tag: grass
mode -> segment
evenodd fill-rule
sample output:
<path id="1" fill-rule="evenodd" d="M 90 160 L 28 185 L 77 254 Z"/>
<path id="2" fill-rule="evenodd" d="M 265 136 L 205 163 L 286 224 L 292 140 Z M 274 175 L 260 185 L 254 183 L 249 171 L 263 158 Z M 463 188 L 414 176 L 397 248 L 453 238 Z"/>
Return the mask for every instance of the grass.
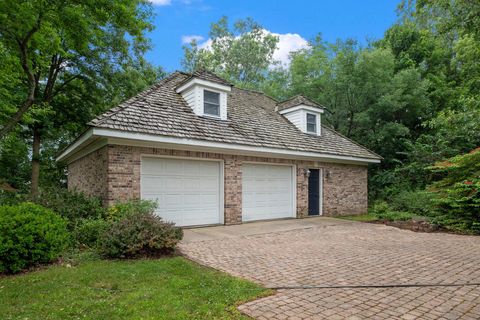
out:
<path id="1" fill-rule="evenodd" d="M 365 214 L 357 215 L 337 216 L 336 218 L 354 221 L 359 221 L 364 222 L 375 221 L 379 220 L 378 217 L 373 214 L 369 213 Z"/>
<path id="2" fill-rule="evenodd" d="M 0 319 L 217 319 L 247 319 L 234 308 L 236 304 L 265 295 L 271 292 L 254 284 L 199 265 L 180 257 L 152 260 L 107 261 L 101 260 L 85 262 L 73 267 L 58 265 L 42 270 L 15 276 L 0 277 Z"/>
<path id="3" fill-rule="evenodd" d="M 388 212 L 376 213 L 377 214 L 371 213 L 356 215 L 338 216 L 337 218 L 354 221 L 369 222 L 381 220 L 392 221 L 405 221 L 410 220 L 417 216 L 411 213 L 406 212 L 390 211 L 386 211 Z"/>

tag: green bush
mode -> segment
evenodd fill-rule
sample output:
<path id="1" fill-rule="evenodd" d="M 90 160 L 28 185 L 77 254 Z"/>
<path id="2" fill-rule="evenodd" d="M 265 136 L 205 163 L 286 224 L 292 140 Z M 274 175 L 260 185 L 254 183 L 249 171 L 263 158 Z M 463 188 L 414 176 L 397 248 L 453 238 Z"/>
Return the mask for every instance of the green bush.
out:
<path id="1" fill-rule="evenodd" d="M 371 213 L 380 220 L 395 221 L 404 221 L 412 219 L 414 215 L 411 213 L 392 210 L 392 209 L 387 203 L 382 201 L 375 204 L 372 209 L 370 213 Z"/>
<path id="2" fill-rule="evenodd" d="M 153 213 L 157 206 L 156 202 L 149 200 L 132 200 L 125 202 L 118 202 L 108 208 L 106 216 L 107 220 L 113 221 L 118 220 L 130 215 L 135 214 L 142 214 Z"/>
<path id="3" fill-rule="evenodd" d="M 105 232 L 109 226 L 109 222 L 103 219 L 95 219 L 89 218 L 87 219 L 83 219 L 77 220 L 76 224 L 72 232 L 72 236 L 75 247 L 80 248 L 96 248 L 99 237 Z"/>
<path id="4" fill-rule="evenodd" d="M 391 210 L 398 211 L 409 212 L 416 215 L 423 216 L 429 216 L 435 212 L 435 207 L 434 196 L 432 193 L 425 191 L 402 191 L 397 194 L 391 197 L 389 202 Z"/>
<path id="5" fill-rule="evenodd" d="M 50 209 L 67 219 L 68 223 L 68 227 L 71 231 L 76 225 L 78 220 L 91 218 L 96 219 L 105 216 L 105 209 L 102 205 L 100 199 L 94 197 L 90 197 L 80 192 L 74 191 L 70 191 L 64 188 L 47 188 L 39 190 L 39 194 L 34 198 L 31 198 L 31 201 Z"/>
<path id="6" fill-rule="evenodd" d="M 414 216 L 414 215 L 408 212 L 390 211 L 389 211 L 382 214 L 376 214 L 377 218 L 381 220 L 394 221 L 404 221 L 411 220 Z"/>
<path id="7" fill-rule="evenodd" d="M 441 177 L 441 178 L 430 186 L 430 191 L 436 195 L 435 203 L 437 207 L 437 214 L 433 219 L 438 223 L 452 229 L 480 233 L 480 148 L 478 148 L 467 154 L 457 156 L 442 162 L 437 163 L 428 169 Z"/>
<path id="8" fill-rule="evenodd" d="M 379 201 L 375 203 L 370 211 L 371 211 L 371 213 L 376 215 L 383 214 L 391 210 L 387 202 L 383 201 Z"/>
<path id="9" fill-rule="evenodd" d="M 14 273 L 33 265 L 40 263 L 47 263 L 57 258 L 62 251 L 66 248 L 69 240 L 69 235 L 66 228 L 66 222 L 59 215 L 48 209 L 32 203 L 21 203 L 21 204 L 9 206 L 9 205 L 0 206 L 0 272 Z"/>
<path id="10" fill-rule="evenodd" d="M 434 218 L 434 221 L 439 224 L 454 230 L 469 231 L 480 234 L 480 179 L 471 179 L 473 180 L 456 183 L 452 186 L 443 190 L 443 195 L 436 200 L 438 208 L 437 214 Z"/>
<path id="11" fill-rule="evenodd" d="M 120 219 L 112 222 L 99 239 L 98 244 L 99 253 L 106 257 L 113 258 L 127 258 L 139 256 L 155 256 L 172 252 L 176 245 L 183 238 L 183 232 L 181 228 L 176 227 L 172 224 L 163 222 L 161 218 L 153 214 L 153 211 L 148 213 L 142 212 L 132 212 Z"/>

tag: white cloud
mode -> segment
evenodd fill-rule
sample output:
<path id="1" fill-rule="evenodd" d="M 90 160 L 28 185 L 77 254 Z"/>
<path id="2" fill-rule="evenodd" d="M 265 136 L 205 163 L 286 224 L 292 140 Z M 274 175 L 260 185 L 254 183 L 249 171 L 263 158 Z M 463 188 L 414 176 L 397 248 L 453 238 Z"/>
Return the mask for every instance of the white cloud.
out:
<path id="1" fill-rule="evenodd" d="M 171 0 L 149 0 L 153 5 L 162 6 L 170 5 L 171 4 Z"/>
<path id="2" fill-rule="evenodd" d="M 211 50 L 212 48 L 212 43 L 213 43 L 212 39 L 208 38 L 210 39 L 207 39 L 207 40 L 203 42 L 198 44 L 198 48 L 201 49 Z"/>
<path id="3" fill-rule="evenodd" d="M 298 34 L 294 33 L 288 33 L 284 34 L 274 33 L 264 29 L 264 33 L 276 36 L 278 39 L 277 47 L 273 54 L 273 60 L 280 62 L 283 67 L 288 67 L 290 63 L 290 57 L 289 55 L 293 52 L 310 47 L 308 41 Z M 191 36 L 182 36 L 182 43 L 189 43 L 193 39 L 197 40 L 198 44 L 198 48 L 202 49 L 211 50 L 212 41 L 210 38 L 202 42 L 204 38 L 200 36 L 193 35 Z"/>
<path id="4" fill-rule="evenodd" d="M 293 52 L 303 49 L 305 49 L 309 47 L 308 41 L 302 37 L 298 34 L 294 33 L 278 34 L 280 33 L 273 33 L 267 30 L 265 30 L 266 33 L 271 34 L 278 37 L 279 39 L 276 50 L 275 50 L 273 55 L 273 59 L 280 62 L 286 68 L 290 63 L 290 59 L 289 55 Z"/>
<path id="5" fill-rule="evenodd" d="M 193 40 L 194 40 L 198 43 L 200 43 L 203 39 L 204 41 L 204 37 L 199 35 L 184 35 L 186 36 L 182 36 L 182 44 L 188 44 Z"/>

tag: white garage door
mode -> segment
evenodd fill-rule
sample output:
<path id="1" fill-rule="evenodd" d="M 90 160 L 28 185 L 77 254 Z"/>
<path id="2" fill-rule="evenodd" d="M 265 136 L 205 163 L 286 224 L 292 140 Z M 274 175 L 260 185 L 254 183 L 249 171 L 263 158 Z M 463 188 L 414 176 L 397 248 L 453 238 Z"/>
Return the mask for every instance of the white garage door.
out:
<path id="1" fill-rule="evenodd" d="M 158 204 L 157 214 L 167 221 L 175 222 L 179 226 L 199 225 L 223 223 L 221 204 L 220 162 L 214 161 L 205 161 L 144 157 L 141 164 L 141 199 L 148 199 L 157 200 Z"/>
<path id="2" fill-rule="evenodd" d="M 291 217 L 295 217 L 294 198 L 295 197 L 293 179 L 293 171 L 291 166 L 254 164 L 242 164 L 242 220 L 247 221 Z"/>

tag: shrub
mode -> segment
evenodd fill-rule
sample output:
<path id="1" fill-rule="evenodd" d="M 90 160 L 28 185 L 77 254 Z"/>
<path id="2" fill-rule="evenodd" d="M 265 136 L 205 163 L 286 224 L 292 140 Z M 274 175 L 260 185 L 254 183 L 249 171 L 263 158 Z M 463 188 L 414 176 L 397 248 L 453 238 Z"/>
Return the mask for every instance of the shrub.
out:
<path id="1" fill-rule="evenodd" d="M 46 263 L 50 262 L 58 257 L 68 243 L 69 239 L 65 220 L 51 210 L 32 203 L 20 203 L 22 204 L 9 206 L 9 205 L 0 206 L 0 272 L 14 273 L 38 263 Z"/>
<path id="2" fill-rule="evenodd" d="M 457 156 L 442 162 L 437 163 L 429 169 L 443 178 L 430 185 L 430 191 L 438 196 L 435 201 L 438 209 L 438 213 L 435 219 L 438 223 L 453 229 L 462 230 L 468 230 L 476 233 L 480 233 L 480 148 L 478 148 L 467 154 Z"/>
<path id="3" fill-rule="evenodd" d="M 118 258 L 142 256 L 155 256 L 168 253 L 172 251 L 183 236 L 183 231 L 179 228 L 170 223 L 163 222 L 161 218 L 151 213 L 139 212 L 141 213 L 132 213 L 116 221 L 113 221 L 100 238 L 98 243 L 99 247 L 99 252 L 104 256 L 112 258 Z"/>
<path id="4" fill-rule="evenodd" d="M 405 221 L 410 220 L 413 218 L 413 214 L 407 212 L 391 211 L 387 211 L 387 212 L 380 214 L 376 214 L 377 218 L 381 220 L 394 221 Z"/>
<path id="5" fill-rule="evenodd" d="M 473 180 L 456 183 L 452 186 L 443 190 L 442 195 L 436 201 L 438 208 L 438 213 L 435 219 L 436 223 L 443 225 L 455 230 L 470 231 L 476 233 L 480 233 L 480 179 L 471 179 Z"/>
<path id="6" fill-rule="evenodd" d="M 92 218 L 96 219 L 105 216 L 105 209 L 102 205 L 100 199 L 94 197 L 90 197 L 80 192 L 74 191 L 70 191 L 64 188 L 46 188 L 40 190 L 38 195 L 36 197 L 31 199 L 31 201 L 50 209 L 67 219 L 68 223 L 68 227 L 71 231 L 75 226 L 78 220 Z"/>
<path id="7" fill-rule="evenodd" d="M 389 211 L 390 209 L 390 208 L 387 202 L 383 201 L 379 201 L 374 204 L 370 212 L 376 215 L 383 214 Z"/>
<path id="8" fill-rule="evenodd" d="M 95 219 L 90 218 L 84 219 L 77 220 L 76 224 L 72 232 L 72 236 L 75 247 L 79 247 L 96 248 L 97 244 L 99 238 L 105 231 L 108 228 L 109 224 L 106 220 L 102 219 Z"/>
<path id="9" fill-rule="evenodd" d="M 411 213 L 392 210 L 389 205 L 385 202 L 382 201 L 375 204 L 372 209 L 371 212 L 374 216 L 381 220 L 394 221 L 404 221 L 412 219 L 414 215 Z"/>
<path id="10" fill-rule="evenodd" d="M 108 220 L 115 221 L 123 218 L 130 215 L 135 214 L 144 214 L 153 213 L 157 206 L 156 202 L 149 200 L 132 200 L 125 202 L 118 202 L 108 208 L 106 216 Z"/>
<path id="11" fill-rule="evenodd" d="M 435 211 L 434 195 L 432 193 L 425 191 L 402 191 L 392 197 L 390 202 L 390 206 L 392 210 L 397 211 L 409 212 L 416 215 L 424 216 L 428 216 L 434 213 Z"/>

